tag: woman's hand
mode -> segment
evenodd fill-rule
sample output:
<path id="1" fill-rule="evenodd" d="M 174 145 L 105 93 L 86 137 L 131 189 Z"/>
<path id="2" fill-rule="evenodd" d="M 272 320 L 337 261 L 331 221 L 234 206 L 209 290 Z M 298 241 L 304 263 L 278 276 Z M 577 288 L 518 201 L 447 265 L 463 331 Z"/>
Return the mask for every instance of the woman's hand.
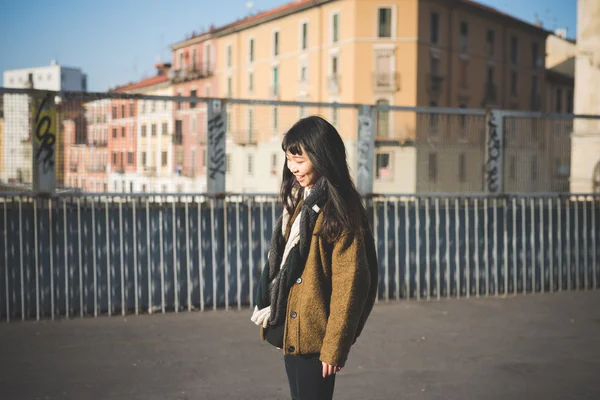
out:
<path id="1" fill-rule="evenodd" d="M 323 378 L 325 378 L 338 372 L 341 370 L 341 367 L 332 365 L 330 365 L 322 361 L 322 365 L 323 369 L 322 374 Z"/>

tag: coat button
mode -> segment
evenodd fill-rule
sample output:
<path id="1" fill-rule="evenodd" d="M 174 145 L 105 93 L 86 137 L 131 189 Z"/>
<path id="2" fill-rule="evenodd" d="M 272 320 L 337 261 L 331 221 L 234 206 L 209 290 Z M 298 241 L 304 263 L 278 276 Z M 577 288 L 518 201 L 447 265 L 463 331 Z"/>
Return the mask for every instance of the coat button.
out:
<path id="1" fill-rule="evenodd" d="M 293 346 L 291 346 L 288 348 L 288 352 L 293 352 L 295 351 L 295 347 Z"/>
<path id="2" fill-rule="evenodd" d="M 296 318 L 297 317 L 297 313 L 296 312 L 292 312 L 291 315 L 292 318 Z"/>
<path id="3" fill-rule="evenodd" d="M 298 278 L 296 281 L 297 285 L 298 284 L 302 283 L 302 278 Z"/>

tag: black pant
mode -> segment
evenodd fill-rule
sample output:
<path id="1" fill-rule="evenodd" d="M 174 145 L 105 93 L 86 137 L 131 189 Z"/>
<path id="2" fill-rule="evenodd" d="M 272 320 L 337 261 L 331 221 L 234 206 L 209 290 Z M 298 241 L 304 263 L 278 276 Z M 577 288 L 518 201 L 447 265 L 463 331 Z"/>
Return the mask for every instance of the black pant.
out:
<path id="1" fill-rule="evenodd" d="M 322 363 L 319 359 L 319 354 L 314 354 L 310 355 L 285 355 L 284 360 L 292 397 L 293 400 L 329 400 L 333 398 L 333 394 L 335 381 L 335 374 L 331 375 L 324 379 L 322 376 Z"/>

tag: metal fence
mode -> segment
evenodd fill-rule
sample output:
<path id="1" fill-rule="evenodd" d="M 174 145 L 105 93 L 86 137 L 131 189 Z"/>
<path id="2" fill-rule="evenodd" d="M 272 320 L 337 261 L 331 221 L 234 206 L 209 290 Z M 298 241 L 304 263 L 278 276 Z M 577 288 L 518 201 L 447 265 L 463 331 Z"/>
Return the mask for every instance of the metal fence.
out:
<path id="1" fill-rule="evenodd" d="M 267 195 L 239 195 L 222 197 L 175 195 L 63 195 L 47 198 L 16 195 L 0 197 L 0 316 L 2 320 L 55 318 L 239 308 L 254 305 L 253 296 L 262 268 L 265 264 L 271 232 L 280 210 L 276 197 Z M 600 260 L 600 195 L 459 196 L 410 196 L 378 196 L 365 200 L 374 230 L 380 269 L 378 301 L 513 295 L 599 288 Z"/>
<path id="2" fill-rule="evenodd" d="M 352 173 L 363 193 L 396 193 L 419 194 L 442 193 L 562 193 L 582 190 L 572 190 L 572 151 L 585 152 L 585 145 L 577 149 L 573 147 L 574 131 L 578 124 L 594 122 L 596 128 L 589 131 L 596 138 L 600 137 L 600 116 L 583 116 L 484 110 L 391 106 L 383 101 L 373 105 L 228 99 L 170 96 L 168 89 L 161 95 L 57 92 L 0 88 L 0 124 L 3 130 L 0 161 L 0 192 L 21 192 L 35 189 L 36 174 L 43 176 L 40 165 L 47 167 L 49 153 L 53 155 L 55 187 L 58 192 L 105 193 L 197 193 L 212 192 L 210 182 L 218 178 L 228 193 L 276 193 L 285 159 L 280 148 L 283 135 L 299 118 L 310 115 L 321 115 L 337 127 L 345 142 Z M 223 115 L 217 126 L 224 131 L 212 132 L 216 124 L 209 118 L 213 105 L 218 103 Z M 38 110 L 44 98 L 51 107 L 44 113 L 53 123 L 43 126 Z M 592 183 L 592 165 L 583 167 L 588 192 L 600 186 Z M 221 137 L 223 146 L 217 150 L 213 139 Z M 497 122 L 489 122 L 494 115 Z"/>

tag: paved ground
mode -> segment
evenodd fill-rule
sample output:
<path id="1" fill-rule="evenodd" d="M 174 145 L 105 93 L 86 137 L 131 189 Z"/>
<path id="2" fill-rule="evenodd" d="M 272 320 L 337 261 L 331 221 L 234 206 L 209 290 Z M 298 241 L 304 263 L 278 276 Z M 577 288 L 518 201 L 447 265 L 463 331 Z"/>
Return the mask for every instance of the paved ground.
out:
<path id="1" fill-rule="evenodd" d="M 390 303 L 376 306 L 362 336 L 352 350 L 347 367 L 337 376 L 336 399 L 421 399 L 425 400 L 502 399 L 600 399 L 600 291 L 580 293 L 566 293 L 509 298 Z M 280 399 L 289 398 L 282 357 L 275 349 L 259 341 L 257 329 L 249 320 L 249 310 L 143 316 L 119 317 L 36 323 L 32 322 L 0 323 L 0 399 L 144 399 Z"/>

